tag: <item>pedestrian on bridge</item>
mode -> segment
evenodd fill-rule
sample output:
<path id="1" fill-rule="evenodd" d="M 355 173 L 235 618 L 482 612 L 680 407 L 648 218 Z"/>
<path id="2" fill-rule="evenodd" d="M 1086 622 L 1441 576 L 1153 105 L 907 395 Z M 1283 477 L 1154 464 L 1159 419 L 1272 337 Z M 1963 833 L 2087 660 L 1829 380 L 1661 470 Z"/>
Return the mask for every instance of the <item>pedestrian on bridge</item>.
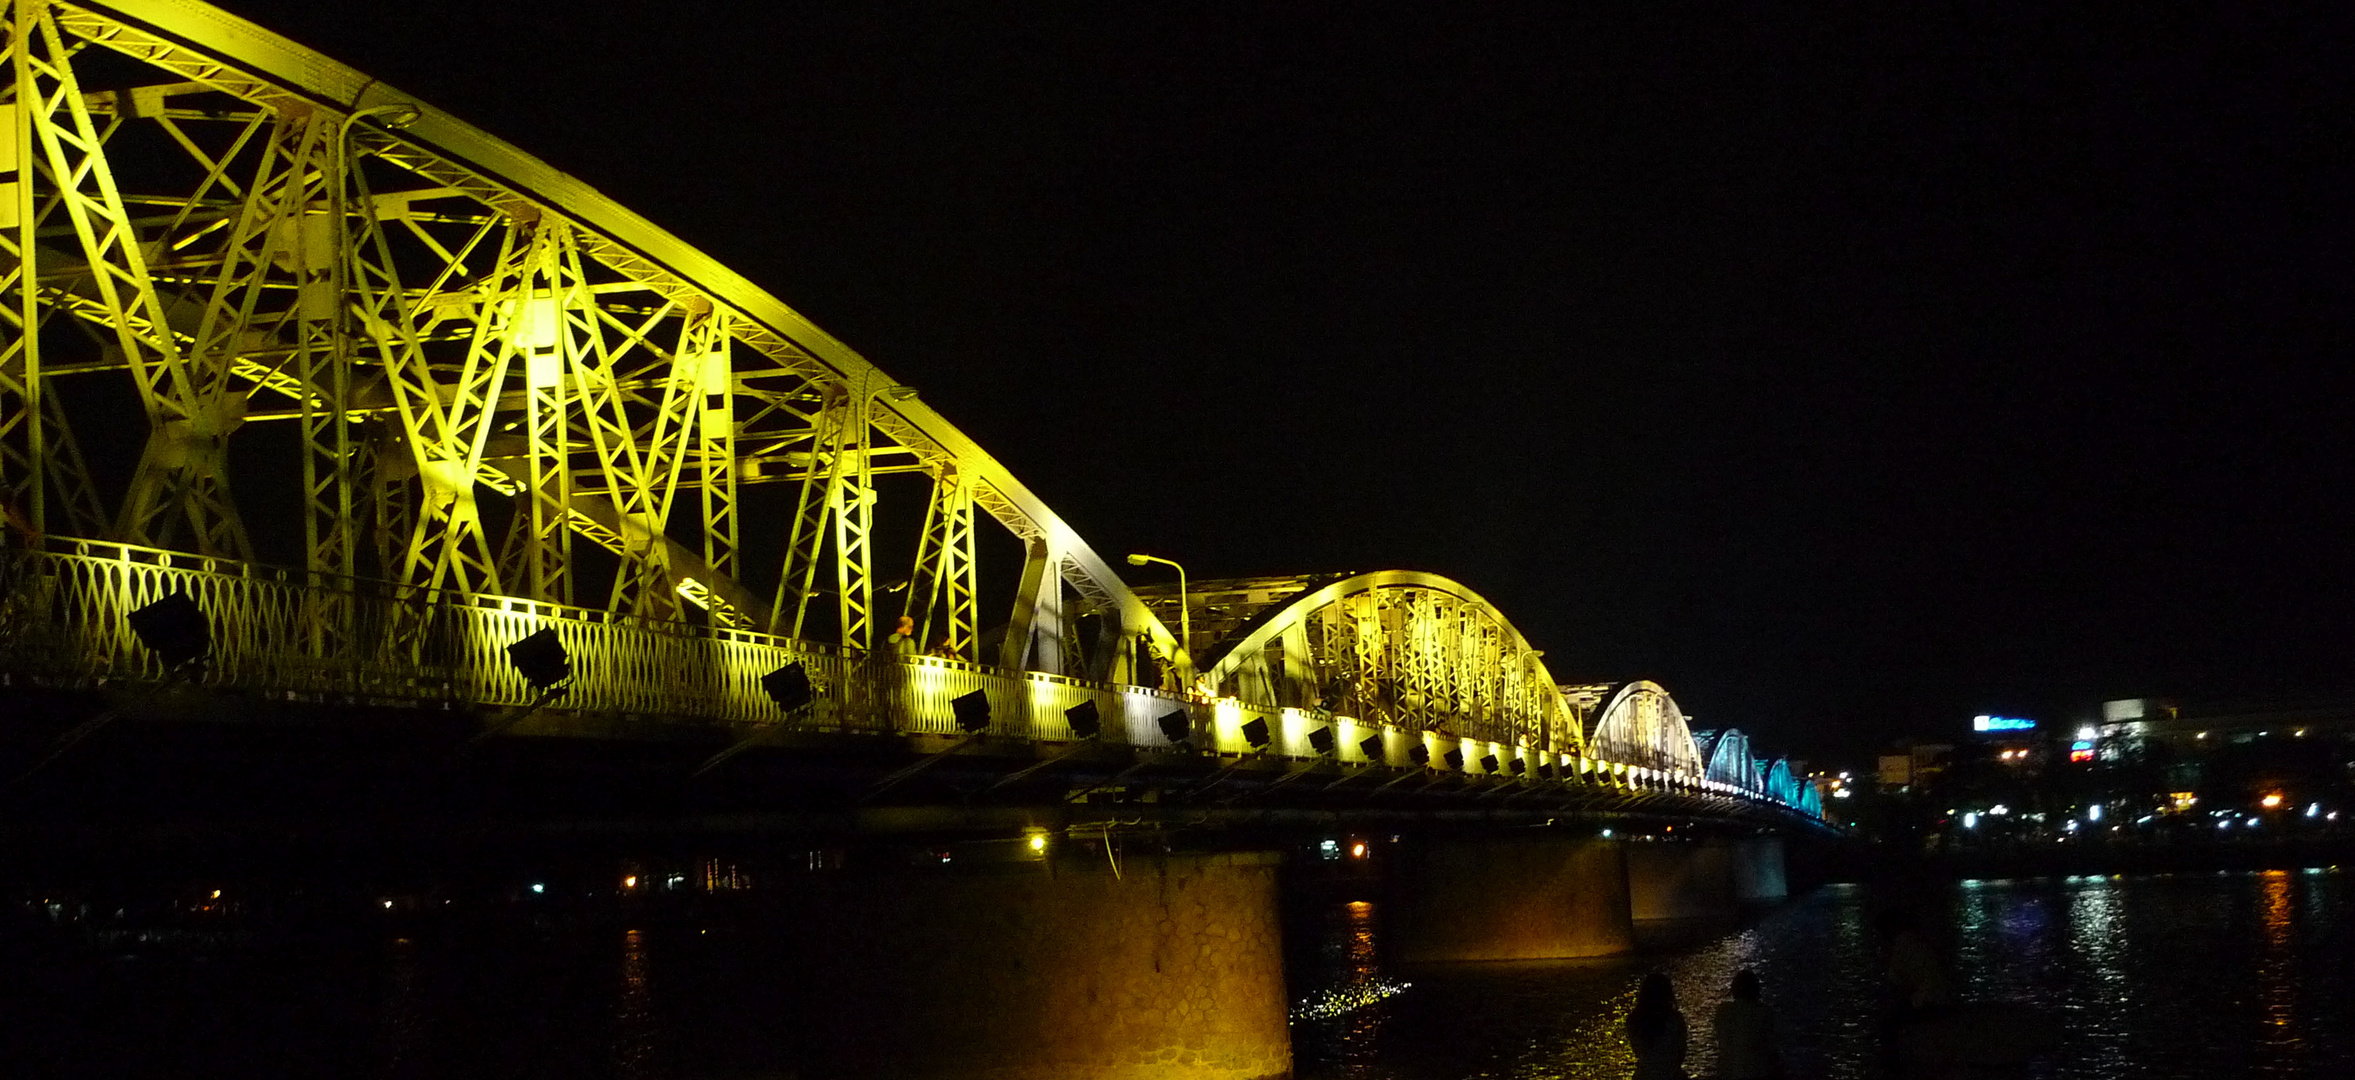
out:
<path id="1" fill-rule="evenodd" d="M 1689 1080 L 1683 1065 L 1687 1047 L 1688 1027 L 1677 1005 L 1672 982 L 1666 974 L 1655 972 L 1645 976 L 1638 988 L 1636 1004 L 1626 1020 L 1626 1036 L 1636 1059 L 1634 1080 Z"/>
<path id="2" fill-rule="evenodd" d="M 887 640 L 890 655 L 897 660 L 911 659 L 919 655 L 920 646 L 917 640 L 914 620 L 911 616 L 903 615 L 898 618 L 895 628 Z"/>

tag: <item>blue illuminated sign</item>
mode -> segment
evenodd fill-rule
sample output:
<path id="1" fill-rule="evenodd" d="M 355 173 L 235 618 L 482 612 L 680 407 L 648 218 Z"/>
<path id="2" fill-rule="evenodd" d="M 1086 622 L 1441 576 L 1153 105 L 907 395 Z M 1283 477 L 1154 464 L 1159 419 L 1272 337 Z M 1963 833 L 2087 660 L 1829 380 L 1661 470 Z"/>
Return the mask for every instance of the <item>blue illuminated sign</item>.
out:
<path id="1" fill-rule="evenodd" d="M 2022 731 L 2033 730 L 2036 726 L 2034 720 L 1986 715 L 1980 715 L 1973 718 L 1973 730 L 1977 732 L 2006 731 Z"/>

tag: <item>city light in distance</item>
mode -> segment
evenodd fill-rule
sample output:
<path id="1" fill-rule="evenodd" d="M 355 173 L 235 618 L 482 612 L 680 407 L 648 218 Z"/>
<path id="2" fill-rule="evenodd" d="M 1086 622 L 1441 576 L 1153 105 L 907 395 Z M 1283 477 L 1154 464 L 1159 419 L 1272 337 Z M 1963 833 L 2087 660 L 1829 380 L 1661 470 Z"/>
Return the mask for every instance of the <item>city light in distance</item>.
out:
<path id="1" fill-rule="evenodd" d="M 2283 795 L 2278 792 L 2265 794 L 2260 800 L 2260 804 L 2267 809 L 2274 809 L 2280 807 L 2284 801 Z"/>

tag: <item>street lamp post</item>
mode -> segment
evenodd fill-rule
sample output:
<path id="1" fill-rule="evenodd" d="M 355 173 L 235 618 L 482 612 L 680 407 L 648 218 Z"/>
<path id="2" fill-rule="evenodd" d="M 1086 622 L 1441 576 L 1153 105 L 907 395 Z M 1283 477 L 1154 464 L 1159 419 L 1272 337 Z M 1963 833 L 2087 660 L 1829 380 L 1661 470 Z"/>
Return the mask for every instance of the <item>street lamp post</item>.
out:
<path id="1" fill-rule="evenodd" d="M 1172 560 L 1139 553 L 1132 553 L 1127 556 L 1128 563 L 1136 567 L 1156 563 L 1170 566 L 1178 572 L 1180 589 L 1179 596 L 1179 611 L 1181 623 L 1179 647 L 1186 660 L 1187 667 L 1191 668 L 1190 606 L 1188 602 L 1188 593 L 1186 573 L 1182 565 Z"/>

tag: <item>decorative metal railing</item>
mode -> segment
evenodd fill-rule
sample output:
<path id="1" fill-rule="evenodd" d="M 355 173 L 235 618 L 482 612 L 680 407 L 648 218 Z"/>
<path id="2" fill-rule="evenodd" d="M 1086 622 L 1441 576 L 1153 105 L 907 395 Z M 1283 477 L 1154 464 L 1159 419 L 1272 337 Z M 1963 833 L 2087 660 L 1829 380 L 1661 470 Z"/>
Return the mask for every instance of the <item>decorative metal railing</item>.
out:
<path id="1" fill-rule="evenodd" d="M 181 678 L 215 688 L 326 705 L 400 705 L 494 710 L 532 707 L 746 731 L 775 724 L 810 731 L 959 734 L 956 700 L 979 690 L 989 704 L 988 733 L 1050 742 L 1076 739 L 1069 711 L 1093 701 L 1103 742 L 1152 749 L 1192 746 L 1209 753 L 1390 766 L 1619 791 L 1685 793 L 1796 807 L 1785 794 L 1715 783 L 1698 774 L 1633 765 L 1293 708 L 1276 708 L 932 658 L 867 654 L 750 631 L 631 618 L 597 610 L 360 580 L 312 582 L 305 573 L 130 545 L 75 539 L 49 539 L 41 548 L 0 550 L 0 679 L 62 688 L 159 685 Z M 192 600 L 210 634 L 204 660 L 175 672 L 130 628 L 129 613 L 178 593 Z M 559 693 L 543 694 L 506 655 L 507 647 L 545 629 L 552 631 L 571 662 Z M 799 663 L 814 689 L 810 702 L 788 711 L 762 687 L 763 675 Z"/>

